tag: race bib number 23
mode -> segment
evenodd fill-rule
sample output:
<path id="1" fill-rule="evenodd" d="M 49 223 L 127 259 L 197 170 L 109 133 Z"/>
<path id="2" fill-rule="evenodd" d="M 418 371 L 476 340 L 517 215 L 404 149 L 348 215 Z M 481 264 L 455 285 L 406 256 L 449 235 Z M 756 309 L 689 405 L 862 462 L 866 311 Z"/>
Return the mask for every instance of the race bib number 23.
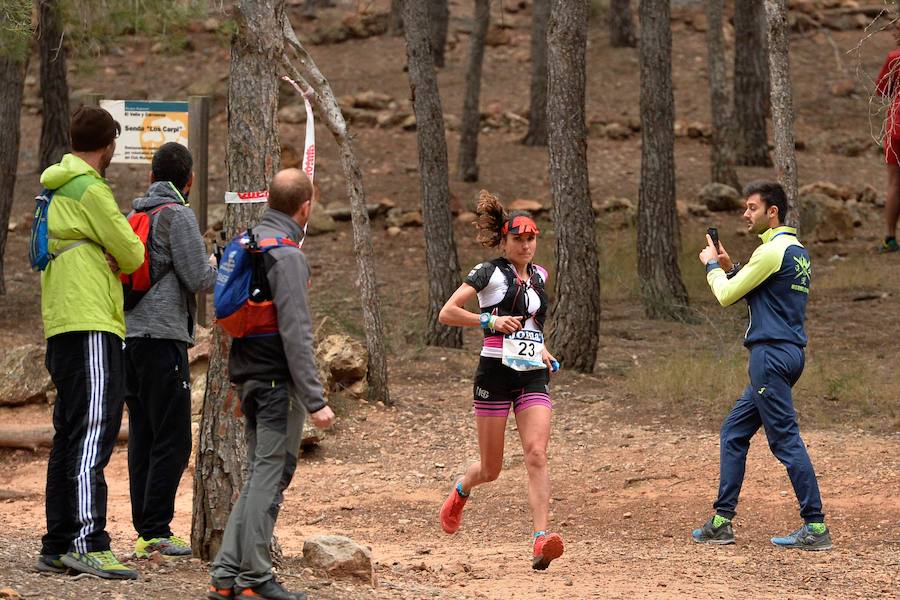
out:
<path id="1" fill-rule="evenodd" d="M 527 330 L 521 330 L 504 336 L 502 356 L 502 364 L 517 371 L 529 371 L 547 368 L 542 359 L 544 344 L 543 334 L 539 331 Z"/>

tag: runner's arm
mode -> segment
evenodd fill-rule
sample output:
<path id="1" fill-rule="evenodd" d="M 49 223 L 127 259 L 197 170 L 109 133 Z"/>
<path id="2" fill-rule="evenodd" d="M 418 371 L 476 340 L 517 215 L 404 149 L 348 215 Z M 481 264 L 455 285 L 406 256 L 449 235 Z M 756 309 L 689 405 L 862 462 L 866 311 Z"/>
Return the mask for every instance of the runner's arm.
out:
<path id="1" fill-rule="evenodd" d="M 462 327 L 481 327 L 480 320 L 480 315 L 465 309 L 464 306 L 476 297 L 477 291 L 468 283 L 463 283 L 447 301 L 440 311 L 438 321 L 444 325 Z"/>
<path id="2" fill-rule="evenodd" d="M 744 297 L 779 269 L 783 256 L 783 248 L 774 244 L 763 244 L 756 249 L 748 262 L 730 279 L 717 262 L 712 262 L 707 265 L 707 281 L 714 295 L 722 306 L 729 306 Z"/>
<path id="3" fill-rule="evenodd" d="M 217 270 L 209 264 L 206 249 L 193 211 L 189 209 L 173 210 L 170 228 L 170 243 L 173 267 L 179 279 L 188 290 L 193 293 L 212 290 L 216 280 Z"/>

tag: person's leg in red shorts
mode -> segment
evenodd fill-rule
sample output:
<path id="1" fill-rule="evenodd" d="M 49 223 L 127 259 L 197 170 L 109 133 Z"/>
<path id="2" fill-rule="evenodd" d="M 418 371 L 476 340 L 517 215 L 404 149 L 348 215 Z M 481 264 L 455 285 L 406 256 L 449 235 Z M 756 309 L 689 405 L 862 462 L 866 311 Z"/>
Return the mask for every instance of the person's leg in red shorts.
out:
<path id="1" fill-rule="evenodd" d="M 898 219 L 900 215 L 900 138 L 886 136 L 884 141 L 885 159 L 888 175 L 886 201 L 884 213 L 886 230 L 884 240 L 879 247 L 879 252 L 894 252 L 900 250 L 900 246 L 896 239 L 896 231 Z"/>

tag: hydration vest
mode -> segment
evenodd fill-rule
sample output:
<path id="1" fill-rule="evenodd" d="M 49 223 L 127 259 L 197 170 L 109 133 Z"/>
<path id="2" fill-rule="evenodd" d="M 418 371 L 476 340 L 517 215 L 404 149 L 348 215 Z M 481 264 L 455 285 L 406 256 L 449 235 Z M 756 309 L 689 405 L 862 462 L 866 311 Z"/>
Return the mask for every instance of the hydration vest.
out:
<path id="1" fill-rule="evenodd" d="M 519 279 L 512 264 L 507 259 L 500 257 L 489 262 L 504 275 L 507 284 L 507 288 L 503 298 L 499 303 L 493 305 L 479 308 L 481 312 L 486 312 L 502 316 L 522 316 L 527 320 L 530 314 L 526 309 L 527 290 L 529 287 L 536 292 L 540 300 L 540 306 L 533 318 L 542 332 L 549 302 L 547 296 L 543 280 L 533 263 L 528 264 L 529 280 L 525 284 Z M 497 334 L 485 328 L 484 336 L 497 335 Z"/>

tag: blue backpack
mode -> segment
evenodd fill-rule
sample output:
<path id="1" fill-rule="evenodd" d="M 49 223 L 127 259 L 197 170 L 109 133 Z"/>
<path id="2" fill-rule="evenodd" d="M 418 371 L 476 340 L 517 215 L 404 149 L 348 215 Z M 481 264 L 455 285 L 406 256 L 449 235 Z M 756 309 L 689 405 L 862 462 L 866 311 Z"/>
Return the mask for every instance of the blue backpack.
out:
<path id="1" fill-rule="evenodd" d="M 235 237 L 222 252 L 213 296 L 216 321 L 226 333 L 236 338 L 275 334 L 278 330 L 277 314 L 268 283 L 265 255 L 269 250 L 283 246 L 300 247 L 297 243 L 287 238 L 269 238 L 257 241 L 251 229 L 247 231 Z"/>
<path id="2" fill-rule="evenodd" d="M 89 242 L 85 239 L 75 241 L 52 254 L 49 250 L 48 213 L 55 190 L 44 188 L 39 195 L 35 197 L 35 207 L 34 218 L 32 222 L 29 243 L 29 261 L 33 271 L 44 271 L 51 261 L 64 252 Z M 70 181 L 75 181 L 83 177 L 91 177 L 87 175 L 80 175 Z"/>

